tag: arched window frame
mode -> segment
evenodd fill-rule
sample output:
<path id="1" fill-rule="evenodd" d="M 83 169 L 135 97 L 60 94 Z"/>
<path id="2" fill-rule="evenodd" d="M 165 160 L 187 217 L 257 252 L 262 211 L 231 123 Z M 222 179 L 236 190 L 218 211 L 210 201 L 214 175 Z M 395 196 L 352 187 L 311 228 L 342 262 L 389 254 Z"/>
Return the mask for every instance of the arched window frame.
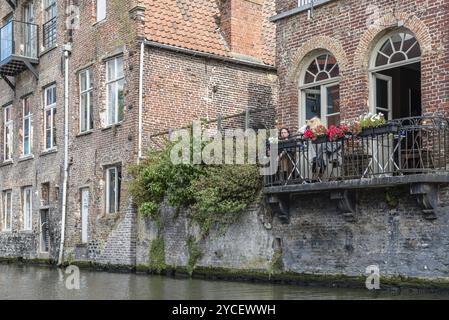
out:
<path id="1" fill-rule="evenodd" d="M 370 57 L 369 64 L 369 111 L 376 114 L 376 99 L 375 95 L 376 91 L 376 77 L 383 77 L 377 74 L 378 72 L 399 67 L 416 63 L 421 62 L 422 58 L 422 49 L 419 57 L 412 58 L 397 62 L 385 64 L 386 65 L 376 66 L 376 60 L 380 50 L 383 46 L 390 38 L 396 34 L 401 34 L 406 33 L 412 35 L 416 40 L 421 49 L 421 47 L 419 42 L 415 35 L 409 30 L 405 28 L 399 28 L 401 29 L 396 29 L 384 35 L 375 45 Z M 392 119 L 393 115 L 392 105 L 392 101 L 389 101 L 390 107 L 388 119 Z M 388 90 L 392 91 L 392 85 L 390 82 L 389 85 Z M 391 93 L 390 96 L 391 99 Z"/>
<path id="2" fill-rule="evenodd" d="M 323 80 L 310 83 L 305 83 L 305 78 L 311 64 L 319 57 L 323 55 L 327 55 L 332 56 L 336 59 L 336 65 L 340 68 L 339 63 L 335 56 L 330 52 L 326 50 L 321 50 L 319 51 L 315 51 L 308 59 L 304 60 L 304 66 L 305 66 L 299 75 L 299 120 L 299 127 L 302 127 L 306 122 L 306 90 L 316 87 L 320 87 L 321 105 L 320 116 L 321 120 L 324 125 L 328 126 L 328 117 L 330 116 L 339 114 L 341 112 L 334 114 L 328 114 L 326 105 L 327 103 L 327 99 L 326 90 L 330 87 L 336 86 L 340 84 L 341 79 L 340 72 L 342 70 L 339 70 L 338 76 L 332 77 L 328 79 Z"/>

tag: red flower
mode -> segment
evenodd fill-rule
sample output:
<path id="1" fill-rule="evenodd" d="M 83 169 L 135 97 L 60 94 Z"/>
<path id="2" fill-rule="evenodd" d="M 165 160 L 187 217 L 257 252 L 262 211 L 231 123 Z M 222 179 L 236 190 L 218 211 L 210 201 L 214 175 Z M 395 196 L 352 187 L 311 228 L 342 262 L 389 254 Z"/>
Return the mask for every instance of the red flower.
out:
<path id="1" fill-rule="evenodd" d="M 342 129 L 337 127 L 334 125 L 333 125 L 329 128 L 328 132 L 328 136 L 330 141 L 334 141 L 344 137 L 344 133 Z"/>

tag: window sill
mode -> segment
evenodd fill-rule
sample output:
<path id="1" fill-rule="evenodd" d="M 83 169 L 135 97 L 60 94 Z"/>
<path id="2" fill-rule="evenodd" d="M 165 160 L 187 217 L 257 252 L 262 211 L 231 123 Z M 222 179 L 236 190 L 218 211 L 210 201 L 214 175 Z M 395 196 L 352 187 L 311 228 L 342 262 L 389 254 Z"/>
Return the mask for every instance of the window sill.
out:
<path id="1" fill-rule="evenodd" d="M 12 165 L 14 162 L 12 159 L 11 160 L 7 160 L 1 163 L 0 166 L 0 167 Z"/>
<path id="2" fill-rule="evenodd" d="M 33 234 L 33 230 L 21 230 L 20 229 L 19 234 Z"/>
<path id="3" fill-rule="evenodd" d="M 102 129 L 100 130 L 105 131 L 116 128 L 120 127 L 122 125 L 123 121 L 121 121 L 114 124 L 108 125 L 107 126 L 102 128 Z"/>
<path id="4" fill-rule="evenodd" d="M 76 136 L 77 137 L 81 137 L 89 135 L 93 133 L 94 131 L 94 129 L 90 129 L 90 130 L 83 132 L 78 133 Z"/>
<path id="5" fill-rule="evenodd" d="M 43 150 L 45 151 L 41 152 L 40 157 L 41 157 L 52 154 L 57 153 L 58 149 L 57 151 L 57 148 L 51 148 L 53 149 Z"/>
<path id="6" fill-rule="evenodd" d="M 43 57 L 43 56 L 57 48 L 58 46 L 56 43 L 55 45 L 42 51 L 39 55 L 39 58 Z"/>
<path id="7" fill-rule="evenodd" d="M 2 230 L 1 233 L 4 234 L 12 234 L 13 233 L 12 230 Z"/>
<path id="8" fill-rule="evenodd" d="M 23 156 L 19 157 L 18 162 L 22 162 L 34 159 L 34 155 L 32 154 L 30 155 L 21 155 Z"/>
<path id="9" fill-rule="evenodd" d="M 94 22 L 92 25 L 92 27 L 98 27 L 107 22 L 107 18 L 106 18 L 104 19 L 103 19 L 99 21 Z"/>

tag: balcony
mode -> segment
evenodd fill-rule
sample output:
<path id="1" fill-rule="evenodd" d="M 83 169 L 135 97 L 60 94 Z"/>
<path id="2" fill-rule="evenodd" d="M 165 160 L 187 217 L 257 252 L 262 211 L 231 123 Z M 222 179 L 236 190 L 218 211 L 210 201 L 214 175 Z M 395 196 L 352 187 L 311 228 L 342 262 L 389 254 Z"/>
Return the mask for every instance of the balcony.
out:
<path id="1" fill-rule="evenodd" d="M 416 196 L 428 217 L 434 217 L 434 212 L 438 206 L 438 198 L 437 193 L 439 185 L 449 183 L 449 119 L 437 117 L 416 117 L 390 121 L 381 127 L 365 129 L 357 135 L 349 134 L 335 141 L 330 141 L 327 136 L 322 136 L 313 141 L 301 135 L 278 143 L 278 169 L 276 173 L 266 177 L 264 190 L 273 206 L 284 218 L 288 217 L 289 205 L 289 197 L 294 194 L 329 193 L 331 200 L 336 200 L 340 210 L 351 218 L 357 210 L 356 203 L 357 190 L 369 188 L 382 188 L 409 185 L 411 194 Z"/>
<path id="2" fill-rule="evenodd" d="M 12 20 L 0 29 L 0 74 L 5 81 L 7 81 L 10 86 L 11 84 L 6 76 L 15 77 L 26 69 L 31 70 L 34 75 L 38 77 L 37 71 L 34 66 L 39 63 L 38 54 L 38 26 L 35 24 L 28 23 Z"/>

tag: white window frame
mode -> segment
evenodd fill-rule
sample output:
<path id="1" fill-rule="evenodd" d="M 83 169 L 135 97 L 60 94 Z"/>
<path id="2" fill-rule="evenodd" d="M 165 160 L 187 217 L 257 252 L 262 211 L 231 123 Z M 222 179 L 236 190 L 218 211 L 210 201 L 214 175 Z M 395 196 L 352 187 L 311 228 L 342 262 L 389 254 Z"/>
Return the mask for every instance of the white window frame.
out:
<path id="1" fill-rule="evenodd" d="M 32 231 L 32 208 L 33 196 L 32 187 L 27 187 L 23 188 L 22 196 L 23 206 L 22 205 L 23 213 L 23 230 L 26 231 Z M 29 194 L 29 203 L 27 203 L 27 194 Z"/>
<path id="2" fill-rule="evenodd" d="M 378 72 L 387 70 L 403 66 L 421 62 L 423 56 L 408 59 L 401 61 L 393 63 L 389 63 L 378 67 L 375 66 L 377 57 L 381 48 L 387 40 L 391 38 L 394 34 L 399 33 L 409 33 L 411 32 L 402 28 L 390 32 L 380 39 L 374 48 L 372 52 L 369 64 L 369 78 L 368 76 L 369 84 L 369 112 L 376 113 L 377 106 L 376 95 L 376 79 L 380 78 Z M 388 102 L 391 106 L 389 112 L 389 119 L 393 118 L 392 102 Z M 392 96 L 391 82 L 389 84 L 389 100 Z M 416 37 L 415 37 L 418 45 L 421 45 Z"/>
<path id="3" fill-rule="evenodd" d="M 119 96 L 118 83 L 125 78 L 124 73 L 124 63 L 123 56 L 118 56 L 114 58 L 106 61 L 106 81 L 107 113 L 107 125 L 111 125 L 116 124 L 122 121 L 124 119 L 119 119 Z M 110 106 L 109 95 L 109 87 L 113 87 L 115 91 L 115 106 Z M 118 76 L 117 68 L 119 60 L 122 60 L 122 76 Z M 110 79 L 109 70 L 109 66 L 110 62 L 114 64 L 114 74 Z M 114 109 L 114 119 L 110 119 L 110 108 L 113 107 Z"/>
<path id="4" fill-rule="evenodd" d="M 44 147 L 44 151 L 52 150 L 56 148 L 55 137 L 54 138 L 55 130 L 55 122 L 54 120 L 57 102 L 56 89 L 56 85 L 52 85 L 45 88 L 44 91 Z M 48 138 L 47 125 L 47 112 L 50 111 L 50 146 L 47 145 Z M 47 105 L 48 92 L 54 89 L 54 102 Z"/>
<path id="5" fill-rule="evenodd" d="M 306 122 L 306 94 L 305 90 L 310 88 L 319 87 L 321 99 L 320 112 L 320 118 L 323 125 L 328 126 L 328 117 L 339 114 L 342 112 L 330 114 L 327 113 L 328 108 L 327 103 L 327 88 L 334 86 L 339 85 L 341 81 L 341 76 L 337 76 L 332 78 L 305 84 L 305 77 L 312 62 L 316 60 L 320 56 L 325 54 L 332 55 L 331 53 L 325 51 L 321 51 L 316 53 L 304 63 L 305 67 L 300 74 L 299 84 L 300 82 L 299 91 L 299 104 L 300 112 L 298 113 L 299 119 L 298 119 L 300 129 Z M 337 62 L 338 67 L 340 67 L 338 60 Z M 330 74 L 330 70 L 328 73 Z"/>
<path id="6" fill-rule="evenodd" d="M 79 111 L 79 129 L 80 133 L 89 132 L 87 131 L 93 130 L 92 107 L 92 103 L 91 99 L 93 98 L 93 72 L 92 68 L 88 68 L 83 70 L 79 73 L 79 87 L 80 93 L 79 102 L 80 106 Z M 82 96 L 85 96 L 87 109 L 87 117 L 84 121 L 85 121 L 85 130 L 83 130 L 83 122 L 84 115 L 82 101 Z M 82 90 L 82 78 L 83 74 L 86 78 L 86 86 L 85 90 Z"/>
<path id="7" fill-rule="evenodd" d="M 96 22 L 99 22 L 106 19 L 107 11 L 107 1 L 105 0 L 96 0 Z"/>
<path id="8" fill-rule="evenodd" d="M 108 214 L 115 213 L 119 212 L 119 180 L 120 179 L 119 174 L 119 168 L 116 166 L 112 167 L 110 167 L 106 169 L 106 213 Z M 114 206 L 113 211 L 111 210 L 110 205 L 110 193 L 111 195 L 110 188 L 111 188 L 110 181 L 110 175 L 113 170 L 115 174 L 114 187 Z"/>
<path id="9" fill-rule="evenodd" d="M 33 154 L 33 119 L 32 106 L 30 100 L 31 97 L 26 97 L 22 99 L 22 128 L 23 132 L 22 137 L 22 156 L 29 156 Z M 26 153 L 25 148 L 25 142 L 26 138 L 28 138 L 29 148 L 29 152 Z M 25 115 L 25 106 L 28 102 L 29 106 L 29 113 Z M 27 134 L 25 131 L 25 123 L 28 122 L 28 128 L 29 132 Z"/>
<path id="10" fill-rule="evenodd" d="M 4 154 L 4 161 L 7 161 L 12 160 L 13 154 L 13 129 L 12 108 L 12 104 L 11 104 L 3 108 L 3 122 L 4 128 L 3 132 Z M 7 117 L 8 113 L 9 115 L 9 120 Z M 9 135 L 7 135 L 7 130 L 9 133 Z"/>
<path id="11" fill-rule="evenodd" d="M 12 192 L 13 191 L 9 190 L 7 191 L 3 191 L 3 198 L 2 196 L 3 204 L 3 231 L 7 232 L 11 232 L 12 230 L 12 203 Z M 10 202 L 9 200 L 10 207 L 8 209 L 7 206 L 8 195 L 9 197 Z M 9 215 L 9 227 L 7 223 L 7 218 Z"/>

